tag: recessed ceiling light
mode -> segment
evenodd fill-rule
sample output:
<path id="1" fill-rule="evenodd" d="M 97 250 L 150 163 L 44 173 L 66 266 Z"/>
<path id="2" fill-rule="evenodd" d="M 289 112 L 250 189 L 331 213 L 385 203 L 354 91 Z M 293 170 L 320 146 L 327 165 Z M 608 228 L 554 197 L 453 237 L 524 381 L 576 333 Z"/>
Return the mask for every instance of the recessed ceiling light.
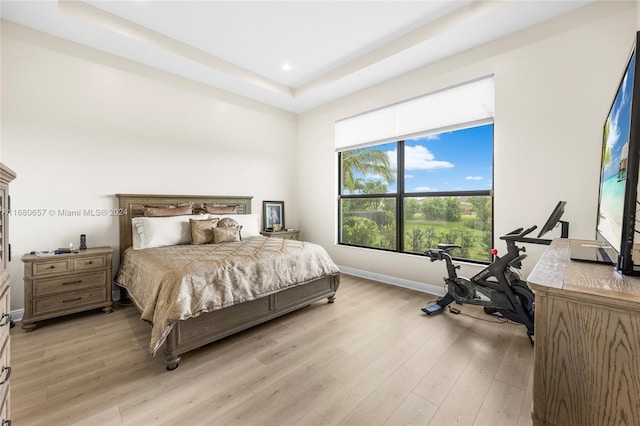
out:
<path id="1" fill-rule="evenodd" d="M 291 65 L 289 63 L 285 63 L 282 65 L 282 69 L 285 71 L 290 71 L 291 69 Z"/>

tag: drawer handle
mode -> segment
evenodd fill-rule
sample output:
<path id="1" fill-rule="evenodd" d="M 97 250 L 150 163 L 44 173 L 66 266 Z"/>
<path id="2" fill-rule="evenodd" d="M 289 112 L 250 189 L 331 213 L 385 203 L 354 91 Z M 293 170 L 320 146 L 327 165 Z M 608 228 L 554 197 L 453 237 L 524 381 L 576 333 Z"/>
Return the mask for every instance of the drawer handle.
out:
<path id="1" fill-rule="evenodd" d="M 3 366 L 1 372 L 0 370 L 0 374 L 5 372 L 6 370 L 7 372 L 6 377 L 1 381 L 0 382 L 0 386 L 8 381 L 11 374 L 11 367 L 7 367 Z"/>
<path id="2" fill-rule="evenodd" d="M 82 283 L 82 280 L 76 280 L 78 281 L 67 282 L 63 282 L 62 285 L 68 285 Z"/>
<path id="3" fill-rule="evenodd" d="M 61 302 L 65 303 L 77 301 L 82 300 L 82 297 L 80 297 L 76 298 L 67 300 L 64 300 Z"/>
<path id="4" fill-rule="evenodd" d="M 93 261 L 87 261 L 86 263 L 89 265 L 93 264 Z"/>
<path id="5" fill-rule="evenodd" d="M 10 318 L 10 314 L 6 313 L 3 313 L 1 317 L 0 316 L 0 321 L 5 320 L 3 319 L 7 318 L 7 320 L 0 324 L 0 327 L 9 324 L 11 320 Z"/>
<path id="6" fill-rule="evenodd" d="M 55 269 L 55 265 L 51 265 L 47 268 L 50 269 Z"/>

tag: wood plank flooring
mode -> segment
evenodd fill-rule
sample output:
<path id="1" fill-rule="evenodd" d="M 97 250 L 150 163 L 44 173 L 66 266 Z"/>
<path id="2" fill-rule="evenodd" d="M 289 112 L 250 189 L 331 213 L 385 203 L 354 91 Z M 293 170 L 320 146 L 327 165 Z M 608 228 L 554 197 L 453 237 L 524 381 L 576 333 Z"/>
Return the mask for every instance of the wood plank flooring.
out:
<path id="1" fill-rule="evenodd" d="M 445 313 L 429 318 L 419 310 L 436 297 L 343 274 L 335 303 L 317 302 L 303 309 L 182 356 L 178 370 L 166 371 L 161 357 L 152 357 L 147 350 L 151 327 L 139 319 L 139 314 L 133 306 L 121 307 L 107 315 L 98 310 L 43 322 L 32 333 L 25 333 L 18 324 L 12 331 L 11 415 L 14 425 L 411 425 L 531 425 L 533 347 L 529 344 L 524 326 L 496 322 L 476 306 L 458 306 L 463 314 Z"/>

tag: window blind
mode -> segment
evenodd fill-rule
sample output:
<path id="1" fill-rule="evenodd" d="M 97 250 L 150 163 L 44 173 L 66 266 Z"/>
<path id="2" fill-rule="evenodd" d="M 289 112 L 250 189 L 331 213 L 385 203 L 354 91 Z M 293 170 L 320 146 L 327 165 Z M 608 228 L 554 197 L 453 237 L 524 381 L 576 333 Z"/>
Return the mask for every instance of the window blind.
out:
<path id="1" fill-rule="evenodd" d="M 453 129 L 492 121 L 494 113 L 494 78 L 490 76 L 399 103 L 341 120 L 335 123 L 335 147 L 337 152 L 405 138 L 419 134 Z"/>

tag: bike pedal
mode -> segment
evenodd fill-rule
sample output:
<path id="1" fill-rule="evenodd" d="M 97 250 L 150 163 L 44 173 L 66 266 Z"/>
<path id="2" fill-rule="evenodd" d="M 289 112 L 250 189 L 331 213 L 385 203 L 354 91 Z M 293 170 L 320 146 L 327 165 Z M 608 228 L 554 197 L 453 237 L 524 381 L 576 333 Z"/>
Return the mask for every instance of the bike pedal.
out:
<path id="1" fill-rule="evenodd" d="M 441 312 L 444 310 L 443 307 L 436 303 L 420 309 L 428 315 L 433 315 Z"/>

